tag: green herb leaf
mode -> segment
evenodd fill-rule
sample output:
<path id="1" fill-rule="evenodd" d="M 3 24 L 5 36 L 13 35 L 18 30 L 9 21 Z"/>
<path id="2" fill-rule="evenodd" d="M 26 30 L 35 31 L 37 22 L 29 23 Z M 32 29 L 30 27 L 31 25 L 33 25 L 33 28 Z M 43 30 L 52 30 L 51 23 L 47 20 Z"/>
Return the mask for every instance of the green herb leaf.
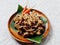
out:
<path id="1" fill-rule="evenodd" d="M 23 9 L 24 8 L 20 5 L 18 5 L 18 8 L 17 13 L 20 13 Z"/>
<path id="2" fill-rule="evenodd" d="M 42 35 L 29 38 L 26 38 L 29 40 L 33 42 L 40 43 L 41 43 L 43 37 L 43 33 Z"/>
<path id="3" fill-rule="evenodd" d="M 42 20 L 45 25 L 47 23 L 47 19 L 42 17 L 39 19 Z"/>
<path id="4" fill-rule="evenodd" d="M 14 31 L 18 32 L 17 28 L 16 30 L 14 26 L 14 21 L 12 21 L 10 26 L 12 27 Z"/>

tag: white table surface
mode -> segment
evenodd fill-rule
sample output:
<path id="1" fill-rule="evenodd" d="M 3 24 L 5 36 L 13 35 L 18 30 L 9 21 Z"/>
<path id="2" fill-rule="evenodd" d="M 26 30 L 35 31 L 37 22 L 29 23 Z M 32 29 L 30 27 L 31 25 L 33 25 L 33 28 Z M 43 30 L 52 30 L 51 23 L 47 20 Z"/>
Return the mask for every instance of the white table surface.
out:
<path id="1" fill-rule="evenodd" d="M 49 34 L 46 39 L 45 39 L 38 45 L 60 45 L 60 0 L 29 0 L 30 6 L 36 5 L 32 8 L 42 11 L 45 15 L 46 13 L 46 15 L 49 19 L 51 24 L 51 29 Z M 7 23 L 8 25 L 8 21 L 10 17 L 13 13 L 17 11 L 18 4 L 21 4 L 24 8 L 24 5 L 26 5 L 27 0 L 0 0 L 0 45 L 23 45 L 19 43 L 14 40 L 11 36 L 8 30 Z"/>

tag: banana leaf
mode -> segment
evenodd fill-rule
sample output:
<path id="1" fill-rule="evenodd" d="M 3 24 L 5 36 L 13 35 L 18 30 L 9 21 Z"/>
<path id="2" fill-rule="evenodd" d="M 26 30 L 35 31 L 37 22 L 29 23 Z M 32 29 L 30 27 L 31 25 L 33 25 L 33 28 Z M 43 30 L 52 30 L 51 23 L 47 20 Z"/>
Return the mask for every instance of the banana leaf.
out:
<path id="1" fill-rule="evenodd" d="M 43 35 L 42 33 L 42 35 L 29 38 L 26 38 L 29 40 L 33 42 L 40 43 L 42 39 Z M 22 13 L 21 12 L 23 9 L 24 8 L 20 5 L 18 5 L 17 15 L 18 13 Z M 17 31 L 14 26 L 14 21 L 12 21 L 11 24 L 11 28 L 17 32 Z"/>

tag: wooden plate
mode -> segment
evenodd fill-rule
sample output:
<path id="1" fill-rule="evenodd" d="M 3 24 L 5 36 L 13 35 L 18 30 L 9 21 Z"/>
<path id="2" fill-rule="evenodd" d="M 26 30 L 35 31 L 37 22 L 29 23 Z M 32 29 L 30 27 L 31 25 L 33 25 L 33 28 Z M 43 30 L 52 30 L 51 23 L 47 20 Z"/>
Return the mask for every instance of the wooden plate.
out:
<path id="1" fill-rule="evenodd" d="M 25 43 L 32 43 L 32 42 L 28 40 L 25 38 L 24 38 L 20 35 L 18 35 L 18 33 L 12 29 L 10 25 L 13 18 L 16 16 L 17 12 L 15 12 L 10 18 L 8 22 L 8 27 L 10 34 L 11 32 L 12 37 L 18 41 Z M 31 10 L 34 10 L 39 13 L 42 14 L 43 17 L 47 18 L 47 22 L 48 20 L 47 25 L 48 27 L 47 28 L 43 35 L 43 38 L 45 38 L 48 34 L 50 30 L 50 24 L 49 20 L 46 16 L 45 14 L 44 14 L 40 11 L 33 9 Z"/>

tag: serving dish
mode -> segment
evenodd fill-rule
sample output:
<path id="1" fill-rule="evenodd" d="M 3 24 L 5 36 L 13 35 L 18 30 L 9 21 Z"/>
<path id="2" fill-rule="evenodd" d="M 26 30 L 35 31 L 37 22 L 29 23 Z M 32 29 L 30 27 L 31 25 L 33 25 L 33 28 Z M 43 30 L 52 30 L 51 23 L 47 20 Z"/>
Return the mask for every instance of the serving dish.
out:
<path id="1" fill-rule="evenodd" d="M 15 39 L 20 42 L 27 43 L 33 43 L 33 41 L 31 41 L 25 38 L 20 35 L 18 35 L 17 31 L 12 28 L 11 26 L 12 20 L 16 15 L 18 12 L 16 12 L 13 14 L 12 15 L 9 20 L 8 23 L 8 27 L 9 31 L 14 39 Z M 50 30 L 50 22 L 46 15 L 40 11 L 39 11 L 35 9 L 30 9 L 33 10 L 43 15 L 41 15 L 41 16 L 47 19 L 47 27 L 44 33 L 43 34 L 42 38 L 41 39 L 41 40 L 45 38 L 48 34 Z M 38 41 L 37 43 L 39 43 Z M 12 25 L 13 25 L 13 24 L 12 23 Z M 36 41 L 35 40 L 35 42 L 36 42 Z"/>

